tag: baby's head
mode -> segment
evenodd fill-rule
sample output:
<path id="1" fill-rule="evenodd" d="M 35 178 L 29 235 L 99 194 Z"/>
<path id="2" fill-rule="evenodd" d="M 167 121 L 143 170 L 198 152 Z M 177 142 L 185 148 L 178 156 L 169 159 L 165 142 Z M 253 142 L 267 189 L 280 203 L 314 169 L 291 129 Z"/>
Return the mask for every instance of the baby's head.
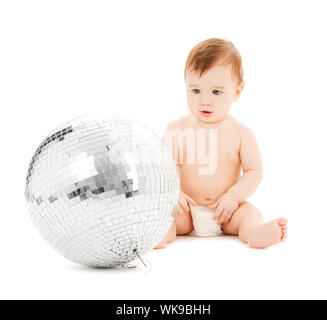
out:
<path id="1" fill-rule="evenodd" d="M 243 75 L 242 60 L 238 51 L 231 41 L 215 38 L 211 38 L 203 41 L 196 45 L 191 51 L 187 59 L 184 75 L 187 89 L 187 97 L 188 105 L 192 114 L 202 122 L 213 123 L 223 120 L 227 115 L 233 102 L 237 100 L 241 94 L 244 86 Z"/>

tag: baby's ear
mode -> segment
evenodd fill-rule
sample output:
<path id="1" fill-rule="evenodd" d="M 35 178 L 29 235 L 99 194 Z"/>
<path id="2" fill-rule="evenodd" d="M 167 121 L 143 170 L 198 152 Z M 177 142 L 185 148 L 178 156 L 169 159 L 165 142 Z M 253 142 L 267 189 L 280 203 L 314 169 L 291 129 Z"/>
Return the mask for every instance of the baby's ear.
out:
<path id="1" fill-rule="evenodd" d="M 245 85 L 244 81 L 243 81 L 238 85 L 237 86 L 235 90 L 235 92 L 234 101 L 235 101 L 240 97 Z"/>

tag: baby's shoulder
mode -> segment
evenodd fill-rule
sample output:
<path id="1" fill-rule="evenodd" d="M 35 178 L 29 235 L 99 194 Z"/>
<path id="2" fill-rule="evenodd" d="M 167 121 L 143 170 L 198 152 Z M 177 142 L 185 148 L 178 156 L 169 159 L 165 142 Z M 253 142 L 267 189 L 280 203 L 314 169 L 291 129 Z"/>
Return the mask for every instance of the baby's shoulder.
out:
<path id="1" fill-rule="evenodd" d="M 243 123 L 233 117 L 230 117 L 230 128 L 240 137 L 251 135 L 253 135 L 253 133 L 252 129 Z"/>
<path id="2" fill-rule="evenodd" d="M 190 120 L 188 115 L 186 115 L 178 118 L 172 121 L 167 125 L 167 129 L 182 129 L 188 127 Z"/>

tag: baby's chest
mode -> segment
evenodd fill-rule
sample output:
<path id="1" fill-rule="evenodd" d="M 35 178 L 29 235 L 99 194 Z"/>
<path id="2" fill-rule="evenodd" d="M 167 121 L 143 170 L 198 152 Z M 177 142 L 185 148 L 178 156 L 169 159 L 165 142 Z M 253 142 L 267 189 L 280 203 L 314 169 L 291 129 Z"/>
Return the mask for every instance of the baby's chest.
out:
<path id="1" fill-rule="evenodd" d="M 181 148 L 180 153 L 184 159 L 194 159 L 194 163 L 202 164 L 204 159 L 219 159 L 220 162 L 223 163 L 239 162 L 239 143 L 237 137 L 232 134 L 227 134 L 223 132 L 215 131 L 201 131 L 197 130 L 194 135 L 184 136 L 180 144 Z"/>

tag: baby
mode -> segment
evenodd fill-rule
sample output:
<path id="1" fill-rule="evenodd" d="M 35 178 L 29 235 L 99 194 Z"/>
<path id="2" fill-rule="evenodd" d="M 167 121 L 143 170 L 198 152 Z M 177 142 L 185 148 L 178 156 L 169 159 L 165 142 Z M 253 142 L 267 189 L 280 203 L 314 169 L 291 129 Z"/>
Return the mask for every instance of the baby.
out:
<path id="1" fill-rule="evenodd" d="M 164 137 L 164 141 L 171 150 L 180 172 L 181 188 L 181 194 L 177 216 L 169 232 L 155 248 L 163 248 L 170 242 L 176 239 L 176 235 L 186 235 L 193 231 L 197 236 L 213 236 L 223 232 L 232 235 L 238 235 L 239 239 L 253 248 L 264 248 L 278 243 L 285 239 L 287 232 L 287 220 L 283 218 L 276 219 L 265 223 L 259 210 L 246 200 L 257 188 L 262 179 L 263 169 L 261 154 L 255 138 L 251 130 L 228 114 L 233 102 L 239 98 L 244 87 L 242 61 L 239 52 L 231 42 L 223 39 L 212 38 L 201 42 L 191 50 L 186 63 L 184 75 L 187 92 L 187 99 L 190 113 L 170 123 L 167 127 Z"/>

